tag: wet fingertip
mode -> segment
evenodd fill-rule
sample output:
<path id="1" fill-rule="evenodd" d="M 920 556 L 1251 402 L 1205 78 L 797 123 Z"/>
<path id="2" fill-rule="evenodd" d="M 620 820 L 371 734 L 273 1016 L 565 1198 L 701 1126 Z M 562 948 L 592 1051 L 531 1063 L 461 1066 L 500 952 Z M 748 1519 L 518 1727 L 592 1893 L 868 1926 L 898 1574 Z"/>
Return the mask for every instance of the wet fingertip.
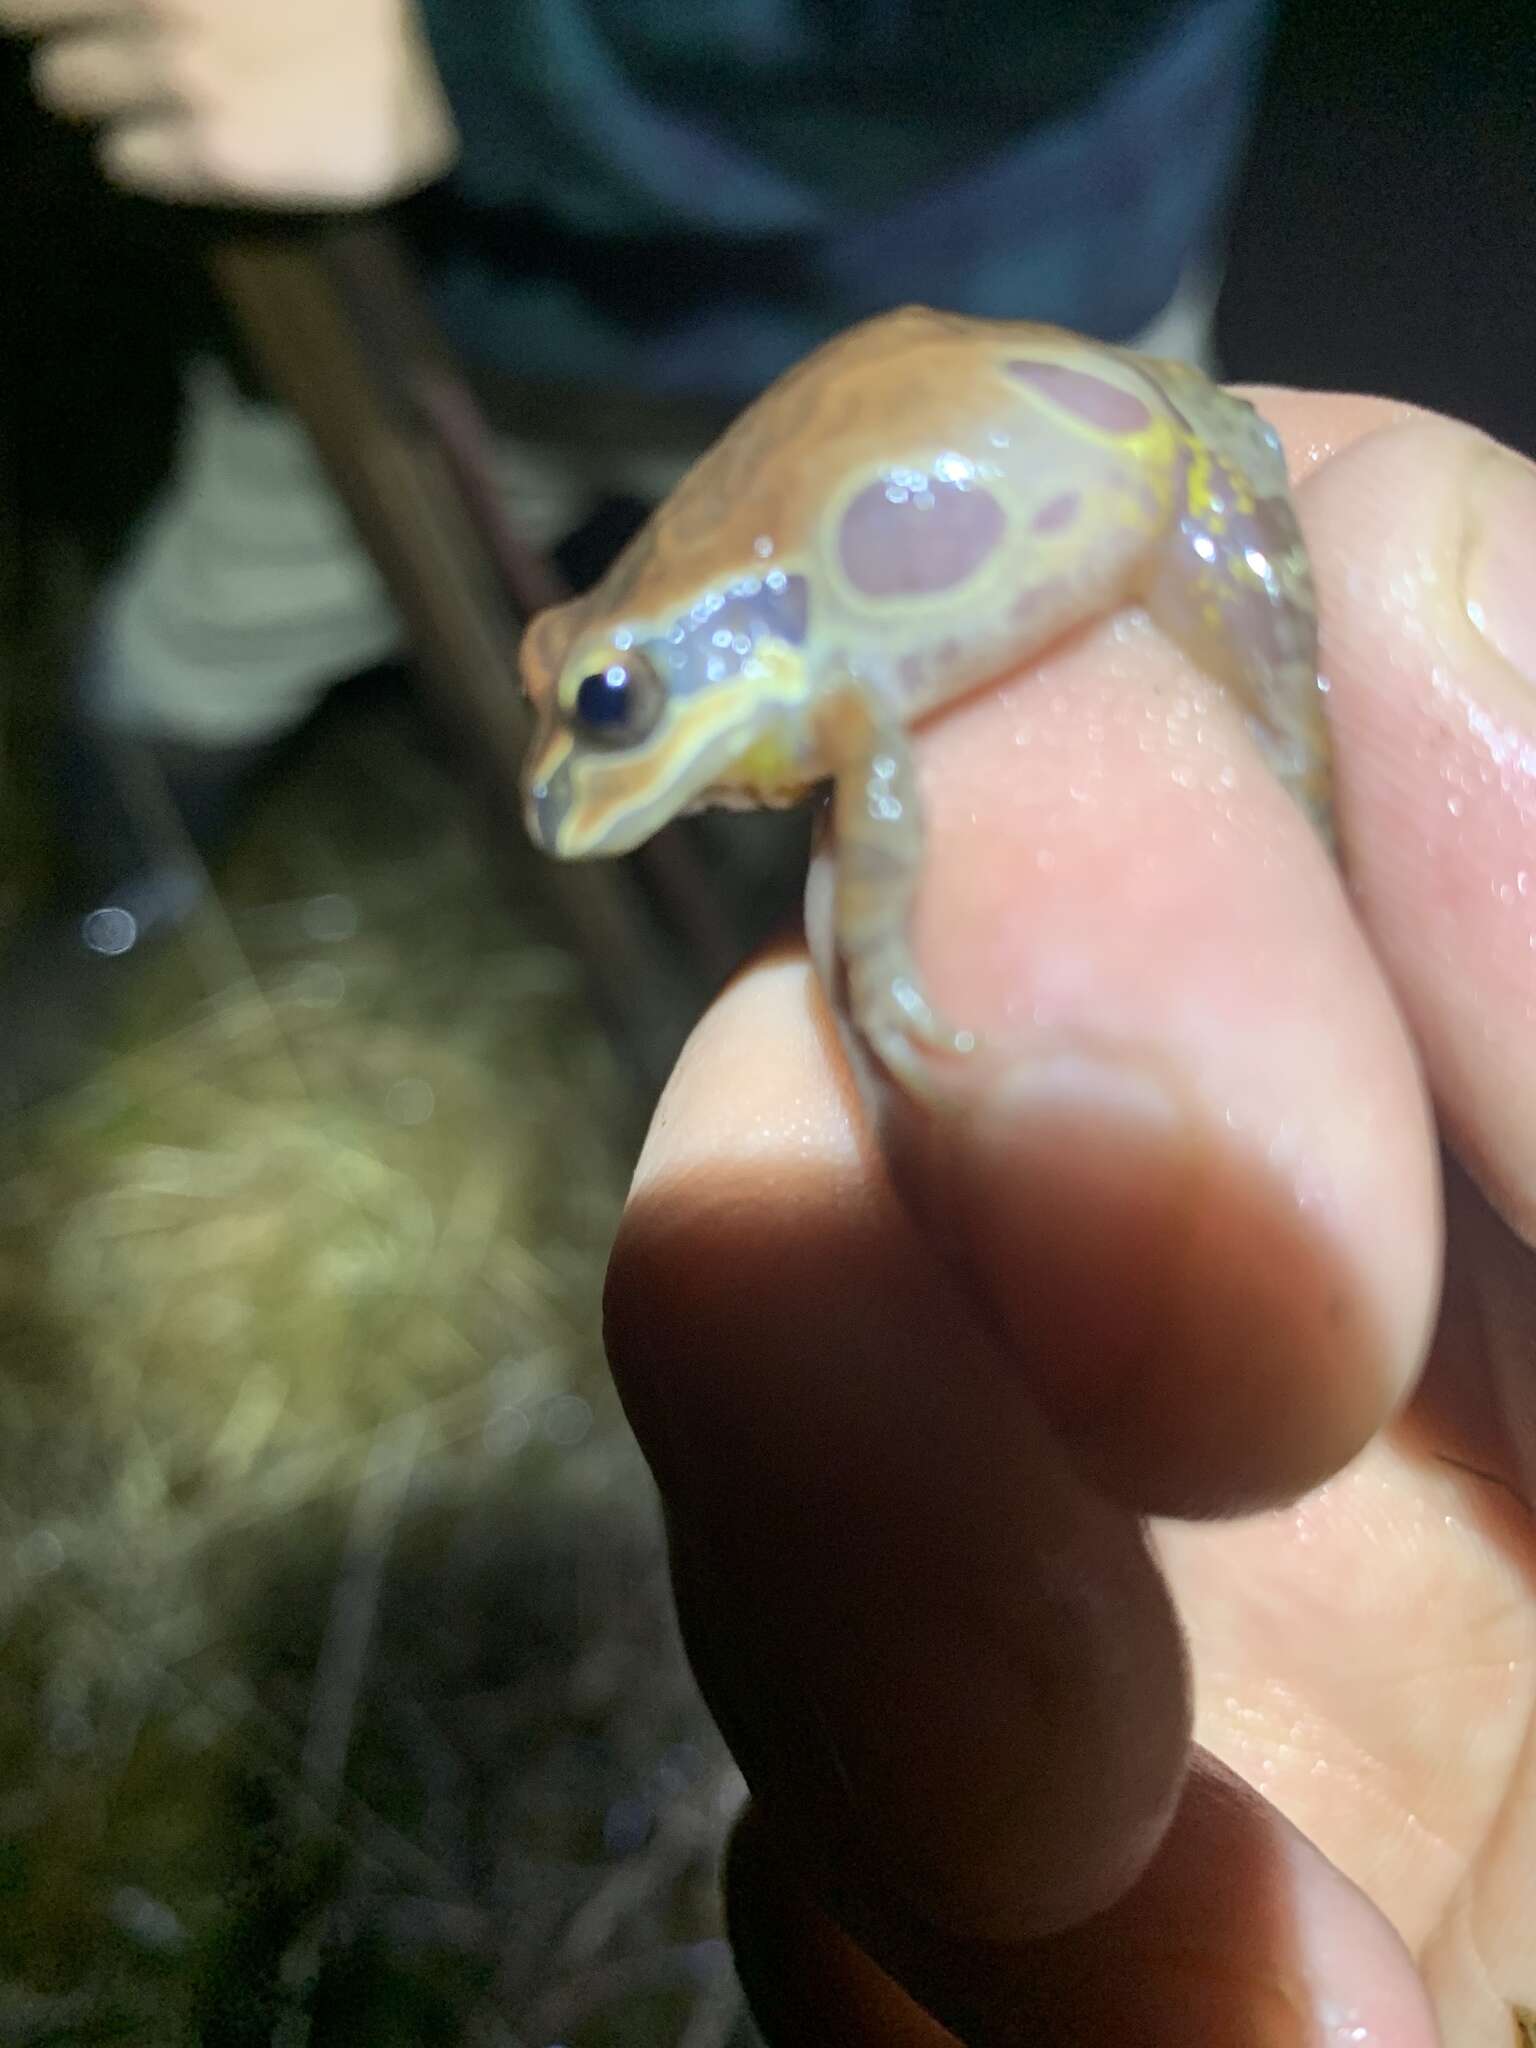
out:
<path id="1" fill-rule="evenodd" d="M 1321 1481 L 1353 1456 L 1391 1411 L 1397 1386 L 1392 1332 L 1375 1327 L 1367 1288 L 1325 1222 L 1309 1216 L 1285 1174 L 1212 1126 L 1194 1088 L 1152 1050 L 1075 1044 L 1019 1052 L 944 1117 L 910 1105 L 894 1114 L 885 1139 L 894 1178 L 929 1238 L 961 1275 L 1078 1467 L 1113 1499 L 1139 1512 L 1201 1516 L 1270 1507 Z"/>
<path id="2" fill-rule="evenodd" d="M 1536 543 L 1536 467 L 1469 426 L 1426 418 L 1367 435 L 1309 486 L 1335 728 L 1350 820 L 1350 871 L 1354 903 L 1411 1028 L 1444 1129 L 1513 1228 L 1536 1239 L 1536 1089 L 1529 1049 L 1536 1004 L 1536 584 L 1529 571 Z"/>
<path id="3" fill-rule="evenodd" d="M 884 1143 L 898 1184 L 934 1242 L 965 1277 L 1059 1430 L 1106 1445 L 1098 1412 L 1116 1383 L 1151 1369 L 1147 1347 L 1166 1326 L 1189 1235 L 1198 1157 L 1189 1111 L 1173 1078 L 1152 1058 L 1064 1044 L 1020 1056 L 982 1048 L 969 1093 L 943 1104 L 888 1101 Z"/>
<path id="4" fill-rule="evenodd" d="M 1097 1265 L 1096 1243 L 1115 1244 L 1127 1273 L 1166 1274 L 1192 1194 L 1195 1153 L 1193 1118 L 1173 1078 L 1153 1058 L 1066 1044 L 1021 1054 L 981 1049 L 968 1093 L 943 1103 L 891 1103 L 889 1116 L 892 1150 L 907 1186 L 924 1200 L 934 1232 L 962 1255 L 1015 1336 L 1039 1332 L 1040 1281 L 1048 1271 L 1063 1279 L 1085 1261 Z M 1101 1302 L 1110 1317 L 1074 1327 L 1080 1340 L 1098 1350 L 1128 1320 L 1124 1306 Z"/>

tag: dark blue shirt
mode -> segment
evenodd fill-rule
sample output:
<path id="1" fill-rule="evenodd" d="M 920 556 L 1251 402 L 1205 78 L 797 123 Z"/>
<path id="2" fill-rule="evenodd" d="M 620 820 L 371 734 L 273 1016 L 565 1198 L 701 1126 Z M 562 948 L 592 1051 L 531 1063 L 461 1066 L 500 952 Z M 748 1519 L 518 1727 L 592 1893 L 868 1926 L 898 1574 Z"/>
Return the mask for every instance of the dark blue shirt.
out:
<path id="1" fill-rule="evenodd" d="M 434 291 L 444 319 L 469 357 L 528 378 L 743 399 L 840 326 L 908 299 L 979 313 L 1050 320 L 1113 339 L 1129 335 L 1158 314 L 1190 258 L 1214 252 L 1268 27 L 1270 0 L 1096 0 L 1037 8 L 1022 0 L 439 0 L 424 0 L 428 31 L 463 140 L 463 158 L 434 215 Z"/>

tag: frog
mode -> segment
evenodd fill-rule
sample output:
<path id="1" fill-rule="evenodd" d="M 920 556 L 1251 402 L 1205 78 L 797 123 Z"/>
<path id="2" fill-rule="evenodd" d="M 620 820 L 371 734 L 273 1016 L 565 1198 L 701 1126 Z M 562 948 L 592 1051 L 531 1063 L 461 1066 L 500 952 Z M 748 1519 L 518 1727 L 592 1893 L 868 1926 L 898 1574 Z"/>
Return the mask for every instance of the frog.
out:
<path id="1" fill-rule="evenodd" d="M 911 729 L 942 708 L 1010 674 L 1078 626 L 1137 607 L 1238 703 L 1268 766 L 1335 854 L 1331 759 L 1313 582 L 1278 435 L 1253 407 L 1190 366 L 1036 323 L 907 306 L 872 318 L 825 343 L 770 385 L 689 469 L 593 589 L 532 619 L 521 646 L 522 679 L 535 718 L 522 795 L 533 843 L 560 860 L 624 854 L 680 815 L 707 805 L 780 807 L 830 786 L 833 1000 L 866 1057 L 910 1091 L 932 1094 L 946 1062 L 977 1050 L 978 1034 L 950 1021 L 929 996 L 910 939 L 924 841 Z"/>

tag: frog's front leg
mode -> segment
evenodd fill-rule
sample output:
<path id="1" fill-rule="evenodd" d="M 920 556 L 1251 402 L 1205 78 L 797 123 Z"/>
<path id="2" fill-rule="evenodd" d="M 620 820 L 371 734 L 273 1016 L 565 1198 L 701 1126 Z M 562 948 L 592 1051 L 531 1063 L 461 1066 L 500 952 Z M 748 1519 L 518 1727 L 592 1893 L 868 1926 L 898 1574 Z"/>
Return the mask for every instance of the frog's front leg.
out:
<path id="1" fill-rule="evenodd" d="M 933 1081 L 923 1054 L 961 1055 L 975 1050 L 975 1034 L 954 1028 L 929 1001 L 911 950 L 910 921 L 920 875 L 923 835 L 912 750 L 902 721 L 869 686 L 847 678 L 824 691 L 814 715 L 818 749 L 834 780 L 832 804 L 836 838 L 833 920 L 835 959 L 844 985 L 839 995 L 865 1048 L 892 1076 L 914 1093 L 932 1093 Z"/>

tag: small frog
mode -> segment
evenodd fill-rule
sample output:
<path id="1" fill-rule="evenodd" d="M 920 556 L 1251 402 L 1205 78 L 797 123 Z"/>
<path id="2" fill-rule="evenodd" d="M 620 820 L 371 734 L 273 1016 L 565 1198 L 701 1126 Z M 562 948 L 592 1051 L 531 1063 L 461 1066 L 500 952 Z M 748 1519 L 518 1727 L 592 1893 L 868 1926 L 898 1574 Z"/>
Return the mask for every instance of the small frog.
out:
<path id="1" fill-rule="evenodd" d="M 1008 671 L 1074 625 L 1137 603 L 1211 676 L 1236 689 L 1268 763 L 1331 845 L 1330 747 L 1317 671 L 1315 598 L 1277 435 L 1252 409 L 1182 363 L 1148 359 L 1050 327 L 909 308 L 864 323 L 823 346 L 771 386 L 693 467 L 590 594 L 539 615 L 524 637 L 523 678 L 539 719 L 524 784 L 528 827 L 537 846 L 562 859 L 627 852 L 680 813 L 709 804 L 782 806 L 830 778 L 836 835 L 834 935 L 844 1006 L 867 1051 L 907 1087 L 929 1086 L 933 1053 L 962 1053 L 976 1044 L 928 1002 L 907 939 L 923 844 L 908 726 Z"/>

